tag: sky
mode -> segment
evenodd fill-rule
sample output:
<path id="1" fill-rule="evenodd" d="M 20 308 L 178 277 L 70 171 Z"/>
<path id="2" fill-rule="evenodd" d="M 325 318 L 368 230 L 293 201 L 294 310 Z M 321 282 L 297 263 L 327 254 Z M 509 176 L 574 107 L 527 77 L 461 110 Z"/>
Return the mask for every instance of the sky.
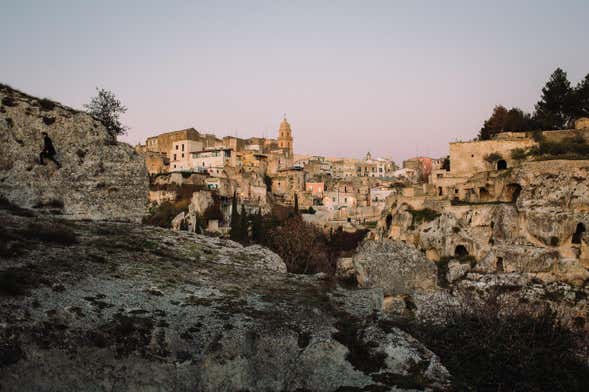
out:
<path id="1" fill-rule="evenodd" d="M 284 113 L 293 128 L 295 153 L 331 156 L 362 157 L 367 152 L 399 161 L 417 155 L 438 157 L 447 155 L 449 141 L 473 139 L 495 105 L 516 106 L 531 112 L 543 86 L 556 67 L 563 68 L 575 84 L 589 72 L 589 0 L 535 1 L 394 1 L 293 1 L 180 1 L 0 0 L 0 81 L 36 96 L 47 97 L 80 109 L 100 87 L 113 91 L 129 109 L 122 120 L 131 130 L 121 140 L 135 144 L 161 132 L 191 127 L 220 136 L 276 136 Z"/>

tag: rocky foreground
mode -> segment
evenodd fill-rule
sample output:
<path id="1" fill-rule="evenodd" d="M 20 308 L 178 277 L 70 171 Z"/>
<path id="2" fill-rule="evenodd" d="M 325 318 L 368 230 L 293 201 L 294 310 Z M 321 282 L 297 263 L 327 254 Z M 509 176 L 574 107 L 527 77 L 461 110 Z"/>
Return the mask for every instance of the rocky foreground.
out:
<path id="1" fill-rule="evenodd" d="M 0 389 L 4 391 L 112 391 L 357 391 L 450 390 L 450 376 L 436 355 L 381 315 L 383 293 L 381 289 L 345 290 L 321 278 L 289 274 L 279 256 L 259 246 L 245 247 L 230 241 L 133 224 L 62 220 L 45 215 L 39 216 L 5 203 L 0 215 Z"/>

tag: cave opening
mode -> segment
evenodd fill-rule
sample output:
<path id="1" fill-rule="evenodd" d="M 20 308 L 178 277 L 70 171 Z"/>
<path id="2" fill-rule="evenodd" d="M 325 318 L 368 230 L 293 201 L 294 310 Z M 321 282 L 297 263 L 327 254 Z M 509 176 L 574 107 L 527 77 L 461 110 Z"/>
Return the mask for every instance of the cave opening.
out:
<path id="1" fill-rule="evenodd" d="M 507 169 L 507 162 L 504 160 L 502 159 L 497 161 L 497 170 L 503 170 Z"/>
<path id="2" fill-rule="evenodd" d="M 498 257 L 496 263 L 496 272 L 504 272 L 504 268 L 503 259 L 502 257 Z"/>
<path id="3" fill-rule="evenodd" d="M 581 244 L 581 241 L 586 230 L 586 228 L 584 224 L 580 222 L 579 222 L 576 227 L 575 233 L 573 235 L 572 239 L 572 243 L 577 244 Z"/>
<path id="4" fill-rule="evenodd" d="M 385 224 L 386 222 L 386 228 L 387 232 L 389 230 L 392 223 L 392 215 L 390 214 L 389 213 L 386 217 Z"/>
<path id="5" fill-rule="evenodd" d="M 467 257 L 469 254 L 465 246 L 463 245 L 457 245 L 454 253 L 456 257 L 461 258 Z"/>

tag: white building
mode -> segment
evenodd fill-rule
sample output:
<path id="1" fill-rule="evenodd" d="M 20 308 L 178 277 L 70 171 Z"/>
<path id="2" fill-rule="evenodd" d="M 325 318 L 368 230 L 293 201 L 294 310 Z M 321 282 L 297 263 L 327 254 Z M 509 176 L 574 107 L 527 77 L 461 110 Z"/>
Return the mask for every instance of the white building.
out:
<path id="1" fill-rule="evenodd" d="M 220 177 L 224 175 L 224 170 L 225 166 L 235 166 L 235 160 L 236 154 L 232 149 L 224 148 L 218 148 L 214 149 L 191 153 L 190 164 L 191 168 L 196 171 L 206 171 L 212 176 Z"/>
<path id="2" fill-rule="evenodd" d="M 177 171 L 192 170 L 191 163 L 191 154 L 203 150 L 203 141 L 187 140 L 181 140 L 172 143 L 172 147 L 169 153 L 170 161 L 170 171 Z"/>

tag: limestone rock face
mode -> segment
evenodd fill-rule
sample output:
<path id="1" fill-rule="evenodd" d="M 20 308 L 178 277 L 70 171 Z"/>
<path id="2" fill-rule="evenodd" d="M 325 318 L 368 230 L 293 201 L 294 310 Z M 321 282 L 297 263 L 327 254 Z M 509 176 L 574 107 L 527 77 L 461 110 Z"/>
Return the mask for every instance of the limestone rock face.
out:
<path id="1" fill-rule="evenodd" d="M 366 241 L 361 244 L 353 258 L 353 263 L 356 270 L 358 283 L 362 287 L 379 287 L 384 289 L 385 295 L 411 294 L 417 291 L 428 291 L 436 288 L 436 268 L 433 262 L 426 259 L 424 254 L 418 250 L 399 241 L 387 240 L 380 241 Z"/>
<path id="2" fill-rule="evenodd" d="M 189 213 L 192 214 L 203 215 L 206 210 L 209 206 L 213 204 L 213 199 L 210 191 L 200 191 L 193 193 L 189 207 Z"/>
<path id="3" fill-rule="evenodd" d="M 8 242 L 1 248 L 0 273 L 3 278 L 12 277 L 17 284 L 13 287 L 0 286 L 0 390 L 25 392 L 43 390 L 78 391 L 84 390 L 151 391 L 238 391 L 451 390 L 450 375 L 437 356 L 381 314 L 383 294 L 382 289 L 345 290 L 317 277 L 288 274 L 281 258 L 261 246 L 244 247 L 232 241 L 122 222 L 57 221 L 51 216 L 25 217 L 12 215 L 0 210 L 0 236 Z M 62 235 L 38 237 L 36 233 L 59 229 Z"/>
<path id="4" fill-rule="evenodd" d="M 380 224 L 385 234 L 381 237 L 401 240 L 424 252 L 433 265 L 440 268 L 440 276 L 445 276 L 452 289 L 475 287 L 483 291 L 501 289 L 501 285 L 507 285 L 512 296 L 517 297 L 533 291 L 530 287 L 537 284 L 547 293 L 545 297 L 537 296 L 538 301 L 548 302 L 563 312 L 578 325 L 584 325 L 589 332 L 589 306 L 586 300 L 589 289 L 589 235 L 585 232 L 589 224 L 589 160 L 555 160 L 549 161 L 528 162 L 499 173 L 480 173 L 468 180 L 466 187 L 492 189 L 499 198 L 490 201 L 435 204 L 436 196 L 426 196 L 433 200 L 426 200 L 423 205 L 433 206 L 438 214 L 430 220 L 416 225 L 409 218 L 407 201 L 400 198 L 390 199 L 390 210 L 383 215 Z M 552 296 L 554 289 L 551 285 L 559 285 L 574 293 L 571 301 L 552 300 L 561 294 Z M 505 274 L 518 275 L 522 280 L 515 286 L 511 280 L 502 279 Z M 481 284 L 489 280 L 492 284 Z"/>
<path id="5" fill-rule="evenodd" d="M 148 190 L 148 179 L 144 160 L 127 144 L 114 141 L 102 123 L 85 113 L 48 101 L 37 99 L 0 84 L 0 195 L 21 207 L 45 209 L 61 215 L 66 218 L 81 219 L 139 221 L 145 213 Z M 38 164 L 39 154 L 43 148 L 42 131 L 48 132 L 57 151 L 57 159 L 63 164 L 59 170 L 52 161 L 47 161 L 45 166 Z"/>

